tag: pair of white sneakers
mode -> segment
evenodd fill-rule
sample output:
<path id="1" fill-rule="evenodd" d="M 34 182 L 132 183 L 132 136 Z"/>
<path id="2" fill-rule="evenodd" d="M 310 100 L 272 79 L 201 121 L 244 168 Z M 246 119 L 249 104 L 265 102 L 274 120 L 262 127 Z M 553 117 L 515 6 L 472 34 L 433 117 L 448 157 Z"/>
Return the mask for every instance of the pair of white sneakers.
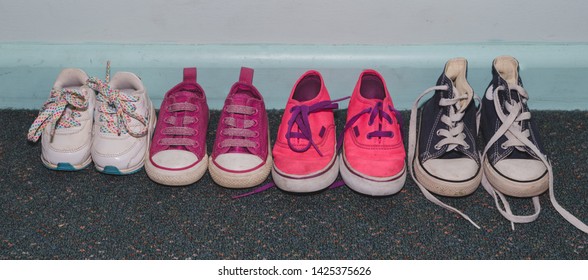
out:
<path id="1" fill-rule="evenodd" d="M 156 121 L 155 109 L 139 76 L 129 72 L 117 72 L 110 81 L 110 66 L 108 62 L 105 82 L 95 77 L 90 78 L 82 69 L 70 68 L 62 70 L 52 88 L 49 98 L 44 104 L 28 132 L 28 140 L 35 142 L 41 137 L 42 151 L 41 160 L 46 167 L 53 170 L 74 171 L 86 168 L 93 162 L 97 170 L 104 173 L 116 175 L 130 174 L 138 171 L 143 167 Z"/>

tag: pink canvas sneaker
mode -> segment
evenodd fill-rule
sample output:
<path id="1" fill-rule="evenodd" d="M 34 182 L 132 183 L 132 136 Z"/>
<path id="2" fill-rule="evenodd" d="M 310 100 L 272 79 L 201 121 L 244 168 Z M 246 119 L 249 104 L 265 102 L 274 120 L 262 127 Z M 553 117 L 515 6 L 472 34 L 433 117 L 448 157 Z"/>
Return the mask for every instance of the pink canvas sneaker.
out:
<path id="1" fill-rule="evenodd" d="M 184 74 L 183 81 L 176 85 L 166 93 L 160 107 L 159 118 L 150 148 L 149 159 L 146 164 L 146 172 L 152 180 L 163 185 L 176 186 L 188 185 L 197 181 L 203 176 L 207 169 L 208 158 L 206 154 L 206 140 L 209 112 L 204 91 L 197 82 L 197 73 L 196 68 L 184 68 Z"/>
<path id="2" fill-rule="evenodd" d="M 331 100 L 322 78 L 319 72 L 312 70 L 305 73 L 296 83 L 287 102 L 273 150 L 274 165 L 272 171 L 272 177 L 275 184 L 282 190 L 293 192 L 313 192 L 326 188 L 333 183 L 338 175 L 339 164 L 337 160 L 334 116 L 332 110 L 338 108 L 337 104 Z"/>
<path id="3" fill-rule="evenodd" d="M 406 178 L 405 165 L 405 152 L 401 132 L 401 126 L 398 121 L 400 115 L 395 109 L 383 78 L 379 73 L 373 70 L 364 70 L 361 74 L 352 95 L 347 112 L 347 121 L 344 129 L 343 148 L 340 167 L 342 177 L 347 186 L 356 191 L 365 194 L 375 196 L 391 195 L 398 192 L 403 186 Z"/>
<path id="4" fill-rule="evenodd" d="M 252 84 L 254 69 L 242 67 L 239 80 L 232 87 L 225 101 L 216 132 L 216 137 L 209 163 L 209 171 L 214 181 L 221 186 L 229 188 L 249 188 L 260 184 L 268 177 L 272 164 L 268 127 L 268 120 L 262 95 Z"/>

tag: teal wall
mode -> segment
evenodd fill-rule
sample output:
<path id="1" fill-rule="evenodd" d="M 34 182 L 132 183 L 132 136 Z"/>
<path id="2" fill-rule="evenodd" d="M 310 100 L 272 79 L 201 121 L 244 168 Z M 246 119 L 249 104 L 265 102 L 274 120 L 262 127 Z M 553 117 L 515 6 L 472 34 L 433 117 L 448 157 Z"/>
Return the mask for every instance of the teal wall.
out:
<path id="1" fill-rule="evenodd" d="M 320 70 L 323 74 L 328 88 L 333 98 L 350 95 L 359 73 L 363 68 L 374 68 L 384 75 L 396 106 L 401 109 L 408 109 L 418 94 L 435 83 L 447 59 L 458 56 L 466 57 L 469 61 L 469 81 L 477 94 L 482 95 L 491 77 L 491 62 L 494 57 L 505 54 L 513 55 L 520 61 L 522 78 L 529 93 L 531 107 L 537 109 L 588 110 L 585 82 L 588 78 L 588 44 L 573 43 L 567 44 L 502 44 L 498 43 L 443 45 L 370 46 L 296 45 L 197 45 L 175 44 L 59 44 L 5 43 L 0 46 L 0 108 L 39 108 L 46 99 L 56 76 L 63 67 L 80 67 L 90 75 L 103 77 L 107 60 L 112 60 L 112 71 L 132 71 L 140 76 L 157 107 L 166 91 L 181 80 L 183 67 L 198 66 L 198 80 L 205 89 L 211 108 L 221 108 L 226 94 L 238 77 L 240 66 L 255 67 L 254 82 L 265 98 L 268 108 L 283 108 L 295 81 L 304 71 L 311 68 Z"/>
<path id="2" fill-rule="evenodd" d="M 397 107 L 408 109 L 416 95 L 435 82 L 446 60 L 460 55 L 470 60 L 470 83 L 479 94 L 490 80 L 490 63 L 496 55 L 511 54 L 519 59 L 525 84 L 530 93 L 532 106 L 541 109 L 588 109 L 583 82 L 588 78 L 588 15 L 588 0 L 496 0 L 490 1 L 448 0 L 444 1 L 428 0 L 403 1 L 395 0 L 249 0 L 245 1 L 235 0 L 102 0 L 20 1 L 0 0 L 0 108 L 38 108 L 45 100 L 56 76 L 63 67 L 79 67 L 94 75 L 103 75 L 105 60 L 112 60 L 113 71 L 133 71 L 140 75 L 157 106 L 166 90 L 180 80 L 182 67 L 195 66 L 199 67 L 199 80 L 206 90 L 211 107 L 219 109 L 230 86 L 237 79 L 239 67 L 243 65 L 256 68 L 255 82 L 265 96 L 269 108 L 282 108 L 294 82 L 306 69 L 315 68 L 323 72 L 333 97 L 349 96 L 361 68 L 374 68 L 382 72 L 387 80 Z"/>

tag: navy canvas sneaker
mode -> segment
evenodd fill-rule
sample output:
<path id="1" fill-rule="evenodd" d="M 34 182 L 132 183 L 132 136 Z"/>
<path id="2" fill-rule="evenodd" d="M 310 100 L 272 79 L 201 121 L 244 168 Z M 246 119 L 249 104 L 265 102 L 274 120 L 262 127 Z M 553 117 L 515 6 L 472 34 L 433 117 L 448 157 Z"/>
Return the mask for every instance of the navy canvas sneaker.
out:
<path id="1" fill-rule="evenodd" d="M 494 198 L 498 209 L 502 215 L 512 222 L 514 228 L 514 223 L 526 223 L 534 221 L 539 216 L 540 208 L 538 195 L 549 189 L 551 201 L 557 211 L 568 221 L 581 230 L 588 233 L 588 227 L 558 204 L 554 197 L 553 186 L 553 174 L 551 165 L 547 158 L 536 126 L 529 110 L 527 102 L 530 97 L 523 86 L 519 73 L 519 62 L 511 56 L 499 56 L 493 62 L 493 78 L 487 89 L 482 102 L 481 127 L 484 141 L 486 145 L 482 157 L 484 176 L 482 183 L 484 187 Z M 527 198 L 531 197 L 535 208 L 535 213 L 528 215 L 517 215 L 513 214 L 507 201 L 505 195 L 516 197 Z"/>
<path id="2" fill-rule="evenodd" d="M 428 89 L 418 97 L 413 106 L 411 113 L 411 120 L 409 132 L 409 164 L 412 177 L 427 198 L 438 205 L 461 215 L 473 224 L 478 227 L 469 217 L 458 210 L 445 204 L 435 197 L 431 192 L 442 196 L 459 197 L 466 196 L 474 192 L 479 185 L 482 177 L 481 163 L 476 145 L 477 131 L 477 112 L 473 90 L 467 81 L 467 60 L 463 58 L 455 58 L 448 61 L 443 72 L 439 78 L 436 86 Z M 419 108 L 419 103 L 421 99 L 434 91 L 434 95 Z"/>

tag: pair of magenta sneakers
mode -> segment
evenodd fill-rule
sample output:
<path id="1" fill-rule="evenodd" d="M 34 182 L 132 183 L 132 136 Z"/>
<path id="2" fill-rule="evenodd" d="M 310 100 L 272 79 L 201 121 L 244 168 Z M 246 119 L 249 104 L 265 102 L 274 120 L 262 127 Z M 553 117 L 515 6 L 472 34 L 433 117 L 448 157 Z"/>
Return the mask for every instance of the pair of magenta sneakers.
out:
<path id="1" fill-rule="evenodd" d="M 383 77 L 375 70 L 364 70 L 360 75 L 348 105 L 346 125 L 343 129 L 343 135 L 337 142 L 335 121 L 333 110 L 338 108 L 338 102 L 347 98 L 332 101 L 319 71 L 312 70 L 303 74 L 295 84 L 288 100 L 273 149 L 274 164 L 272 170 L 272 177 L 276 186 L 285 191 L 301 193 L 315 192 L 333 186 L 340 172 L 345 185 L 362 194 L 380 196 L 395 194 L 402 189 L 406 178 L 405 151 L 402 138 L 401 116 L 395 109 Z"/>
<path id="2" fill-rule="evenodd" d="M 160 107 L 159 117 L 146 163 L 146 172 L 152 180 L 163 185 L 176 186 L 189 185 L 199 180 L 208 170 L 216 183 L 227 188 L 244 188 L 256 186 L 268 177 L 272 163 L 272 158 L 269 152 L 269 141 L 268 122 L 263 97 L 253 85 L 253 69 L 242 67 L 239 80 L 233 85 L 227 97 L 219 120 L 211 157 L 207 155 L 206 141 L 208 129 L 209 111 L 204 90 L 197 82 L 197 68 L 185 68 L 182 81 L 167 92 Z"/>

